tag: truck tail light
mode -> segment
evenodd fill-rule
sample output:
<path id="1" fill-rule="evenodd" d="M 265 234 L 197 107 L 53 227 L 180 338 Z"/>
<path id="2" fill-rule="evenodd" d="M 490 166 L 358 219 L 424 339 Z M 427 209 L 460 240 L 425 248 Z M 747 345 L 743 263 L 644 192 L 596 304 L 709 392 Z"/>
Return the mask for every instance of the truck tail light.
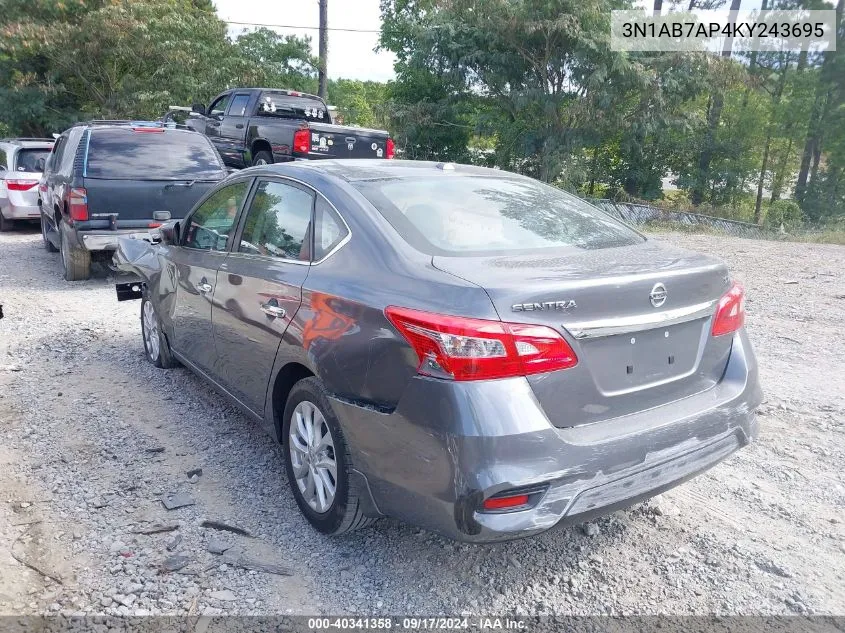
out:
<path id="1" fill-rule="evenodd" d="M 535 374 L 570 368 L 577 364 L 577 356 L 561 334 L 551 328 L 541 325 L 521 324 L 444 315 L 391 306 L 385 309 L 385 315 L 414 349 L 418 358 L 418 374 L 459 381 L 493 379 Z"/>
<path id="2" fill-rule="evenodd" d="M 719 336 L 735 332 L 743 326 L 745 321 L 745 295 L 743 287 L 735 281 L 730 290 L 721 297 L 718 303 L 716 312 L 713 322 L 711 331 L 713 336 Z"/>
<path id="3" fill-rule="evenodd" d="M 386 142 L 386 148 L 385 155 L 386 159 L 393 159 L 395 155 L 395 144 L 392 138 L 388 138 Z"/>
<path id="4" fill-rule="evenodd" d="M 87 192 L 85 188 L 74 188 L 70 190 L 69 201 L 69 210 L 71 221 L 87 221 L 89 217 L 87 197 Z"/>
<path id="5" fill-rule="evenodd" d="M 30 189 L 38 184 L 38 180 L 14 179 L 10 179 L 6 181 L 7 186 L 10 191 L 26 191 Z"/>
<path id="6" fill-rule="evenodd" d="M 297 130 L 294 134 L 293 145 L 293 153 L 309 153 L 310 149 L 310 130 L 305 128 Z"/>

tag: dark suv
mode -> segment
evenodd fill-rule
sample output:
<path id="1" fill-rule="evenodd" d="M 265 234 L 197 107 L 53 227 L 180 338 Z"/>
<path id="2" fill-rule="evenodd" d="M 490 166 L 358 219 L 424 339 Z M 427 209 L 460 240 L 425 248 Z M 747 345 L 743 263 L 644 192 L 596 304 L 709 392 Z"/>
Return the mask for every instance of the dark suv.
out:
<path id="1" fill-rule="evenodd" d="M 118 236 L 129 236 L 139 239 L 150 239 L 149 231 L 170 218 L 182 218 L 202 195 L 226 175 L 226 169 L 216 149 L 205 136 L 192 131 L 139 122 L 89 122 L 73 126 L 58 138 L 48 160 L 39 189 L 42 232 L 45 248 L 52 253 L 60 249 L 65 279 L 69 281 L 89 278 L 92 257 L 108 261 L 117 246 Z"/>

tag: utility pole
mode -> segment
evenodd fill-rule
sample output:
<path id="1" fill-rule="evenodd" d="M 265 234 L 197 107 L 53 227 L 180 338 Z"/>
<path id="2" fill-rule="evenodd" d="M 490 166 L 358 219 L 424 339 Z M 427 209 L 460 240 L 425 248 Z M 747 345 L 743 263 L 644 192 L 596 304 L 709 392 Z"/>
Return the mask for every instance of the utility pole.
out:
<path id="1" fill-rule="evenodd" d="M 319 0 L 319 81 L 318 94 L 324 101 L 327 97 L 327 59 L 328 37 L 327 12 L 327 0 Z"/>

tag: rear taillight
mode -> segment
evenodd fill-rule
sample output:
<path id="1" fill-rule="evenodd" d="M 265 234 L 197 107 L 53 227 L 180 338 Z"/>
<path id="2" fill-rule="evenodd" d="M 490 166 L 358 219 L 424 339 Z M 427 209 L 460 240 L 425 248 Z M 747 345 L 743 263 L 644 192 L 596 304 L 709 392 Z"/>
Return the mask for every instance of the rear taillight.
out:
<path id="1" fill-rule="evenodd" d="M 30 189 L 38 184 L 38 180 L 10 179 L 6 181 L 8 189 L 12 191 L 26 191 Z"/>
<path id="2" fill-rule="evenodd" d="M 163 133 L 165 129 L 157 127 L 133 127 L 132 130 L 137 133 Z"/>
<path id="3" fill-rule="evenodd" d="M 430 376 L 461 381 L 503 378 L 548 372 L 572 367 L 577 364 L 577 358 L 573 350 L 557 331 L 542 325 L 519 324 L 444 315 L 391 306 L 385 309 L 386 316 L 413 347 L 418 357 L 418 373 Z"/>
<path id="4" fill-rule="evenodd" d="M 310 129 L 299 129 L 294 133 L 293 146 L 293 151 L 297 153 L 308 153 L 310 150 Z"/>
<path id="5" fill-rule="evenodd" d="M 714 317 L 711 331 L 713 336 L 719 336 L 735 332 L 744 325 L 745 317 L 745 300 L 744 289 L 740 284 L 735 282 L 727 293 L 720 298 L 717 307 L 716 313 Z"/>
<path id="6" fill-rule="evenodd" d="M 87 191 L 83 188 L 74 188 L 70 190 L 69 203 L 69 213 L 72 221 L 87 221 L 89 218 L 87 198 Z"/>
<path id="7" fill-rule="evenodd" d="M 395 155 L 395 144 L 392 138 L 388 138 L 386 142 L 386 150 L 385 155 L 387 159 L 393 159 Z"/>

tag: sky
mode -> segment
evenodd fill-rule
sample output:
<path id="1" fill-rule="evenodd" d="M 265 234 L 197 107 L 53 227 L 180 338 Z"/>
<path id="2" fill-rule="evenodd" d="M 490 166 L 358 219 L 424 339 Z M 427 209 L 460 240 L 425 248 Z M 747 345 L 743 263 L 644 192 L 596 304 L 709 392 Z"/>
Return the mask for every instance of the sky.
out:
<path id="1" fill-rule="evenodd" d="M 392 53 L 384 51 L 377 53 L 373 50 L 377 43 L 380 24 L 379 0 L 328 0 L 328 25 L 330 29 L 358 29 L 373 32 L 353 32 L 329 30 L 328 73 L 331 78 L 342 78 L 383 81 L 394 78 L 393 66 L 394 58 Z M 317 0 L 214 0 L 218 15 L 225 21 L 267 25 L 272 24 L 311 27 L 306 29 L 288 28 L 273 28 L 279 33 L 311 36 L 313 53 L 317 56 L 318 40 L 319 9 Z M 230 24 L 230 33 L 235 34 L 248 27 L 238 24 Z"/>

